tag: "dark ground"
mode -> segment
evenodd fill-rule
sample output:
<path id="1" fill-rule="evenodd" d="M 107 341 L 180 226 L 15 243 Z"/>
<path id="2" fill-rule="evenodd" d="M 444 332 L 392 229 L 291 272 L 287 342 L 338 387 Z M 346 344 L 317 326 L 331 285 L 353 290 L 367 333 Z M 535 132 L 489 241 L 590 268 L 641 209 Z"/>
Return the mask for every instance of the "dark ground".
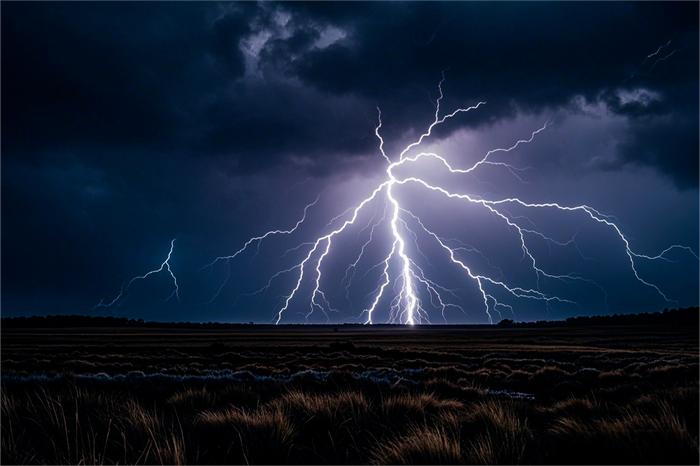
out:
<path id="1" fill-rule="evenodd" d="M 698 464 L 698 326 L 670 323 L 652 325 L 616 325 L 537 328 L 282 327 L 241 326 L 227 329 L 144 328 L 140 327 L 43 329 L 2 327 L 2 463 L 428 463 L 618 463 Z"/>

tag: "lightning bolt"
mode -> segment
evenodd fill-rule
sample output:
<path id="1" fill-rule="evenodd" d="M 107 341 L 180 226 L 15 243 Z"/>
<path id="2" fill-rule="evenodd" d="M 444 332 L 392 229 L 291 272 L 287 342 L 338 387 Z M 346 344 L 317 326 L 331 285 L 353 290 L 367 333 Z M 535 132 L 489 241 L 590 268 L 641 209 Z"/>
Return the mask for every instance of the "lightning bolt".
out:
<path id="1" fill-rule="evenodd" d="M 105 308 L 109 308 L 119 303 L 127 294 L 129 289 L 133 283 L 140 280 L 144 280 L 153 275 L 166 271 L 172 280 L 173 286 L 173 292 L 164 300 L 166 301 L 170 300 L 173 296 L 178 300 L 180 299 L 179 290 L 179 286 L 177 278 L 171 268 L 170 260 L 174 251 L 175 239 L 172 239 L 170 243 L 170 248 L 165 259 L 158 268 L 149 271 L 142 275 L 135 276 L 133 277 L 123 285 L 120 291 L 113 299 L 106 302 L 103 298 L 93 309 Z"/>
<path id="2" fill-rule="evenodd" d="M 211 262 L 203 267 L 202 270 L 213 267 L 217 263 L 224 261 L 229 264 L 229 268 L 226 276 L 218 288 L 216 292 L 208 302 L 211 303 L 217 299 L 228 282 L 230 278 L 230 266 L 231 261 L 247 250 L 253 244 L 257 245 L 257 253 L 263 240 L 274 235 L 290 235 L 296 232 L 306 219 L 309 209 L 315 205 L 319 200 L 320 196 L 316 196 L 315 200 L 305 206 L 302 217 L 290 228 L 286 230 L 277 229 L 268 231 L 260 236 L 253 237 L 246 241 L 242 247 L 230 255 L 217 257 Z"/>
<path id="3" fill-rule="evenodd" d="M 661 45 L 653 52 L 649 54 L 645 57 L 644 61 L 646 61 L 658 55 L 662 50 L 666 48 L 671 44 L 671 40 L 668 40 L 667 42 Z"/>
<path id="4" fill-rule="evenodd" d="M 670 39 L 668 41 L 660 45 L 652 52 L 645 57 L 639 66 L 639 69 L 631 73 L 622 83 L 625 83 L 639 75 L 648 75 L 655 69 L 658 64 L 672 57 L 679 50 L 674 49 L 669 52 L 668 51 L 672 42 Z"/>
<path id="5" fill-rule="evenodd" d="M 535 300 L 548 306 L 552 303 L 576 304 L 573 300 L 544 291 L 543 283 L 553 280 L 569 283 L 577 281 L 601 288 L 593 279 L 575 274 L 560 274 L 549 272 L 541 265 L 532 249 L 531 240 L 536 239 L 558 247 L 574 246 L 580 254 L 575 236 L 567 240 L 557 240 L 540 231 L 527 217 L 512 215 L 507 208 L 514 207 L 529 210 L 550 210 L 569 215 L 578 215 L 611 233 L 619 242 L 628 260 L 631 273 L 640 285 L 653 289 L 663 301 L 672 301 L 660 287 L 642 276 L 638 269 L 638 261 L 670 260 L 667 255 L 674 250 L 683 250 L 698 259 L 697 253 L 687 246 L 674 244 L 654 256 L 635 251 L 614 217 L 602 213 L 588 205 L 566 205 L 555 202 L 531 202 L 514 197 L 489 199 L 467 193 L 453 192 L 441 186 L 432 184 L 419 176 L 398 176 L 398 168 L 415 166 L 420 160 L 432 160 L 438 163 L 447 174 L 456 176 L 473 174 L 486 165 L 505 169 L 521 180 L 517 173 L 524 169 L 502 160 L 493 160 L 494 154 L 506 154 L 534 141 L 548 127 L 549 121 L 507 147 L 491 149 L 469 167 L 456 167 L 446 158 L 436 153 L 416 151 L 437 127 L 461 114 L 474 111 L 485 105 L 483 101 L 442 114 L 443 87 L 444 73 L 439 83 L 433 119 L 419 138 L 408 144 L 394 157 L 385 150 L 385 142 L 381 134 L 382 112 L 377 106 L 377 125 L 373 133 L 378 141 L 378 153 L 386 163 L 385 178 L 361 201 L 330 220 L 326 226 L 327 232 L 286 251 L 304 251 L 303 259 L 291 266 L 275 273 L 264 286 L 251 294 L 268 290 L 273 280 L 285 274 L 296 273 L 296 279 L 292 288 L 283 298 L 274 320 L 278 325 L 307 280 L 311 286 L 309 305 L 305 320 L 318 310 L 328 318 L 328 312 L 335 312 L 324 291 L 324 263 L 333 249 L 334 240 L 356 225 L 363 210 L 373 203 L 383 202 L 385 210 L 380 219 L 371 218 L 361 231 L 361 235 L 370 228 L 369 237 L 362 243 L 358 254 L 346 269 L 343 279 L 347 298 L 352 278 L 368 246 L 374 241 L 375 229 L 385 225 L 392 238 L 383 259 L 369 268 L 366 274 L 379 269 L 377 285 L 368 296 L 368 304 L 358 316 L 364 323 L 371 324 L 381 303 L 387 298 L 389 321 L 412 325 L 430 322 L 427 306 L 440 310 L 444 320 L 447 308 L 464 309 L 454 301 L 458 299 L 454 292 L 429 278 L 413 257 L 414 251 L 424 255 L 419 246 L 419 234 L 441 250 L 448 262 L 473 285 L 488 320 L 493 323 L 494 313 L 502 317 L 502 310 L 515 314 L 512 305 L 502 301 L 502 296 L 517 300 Z M 411 185 L 442 196 L 445 200 L 475 206 L 502 223 L 505 229 L 511 231 L 537 284 L 531 287 L 508 283 L 500 269 L 496 276 L 476 271 L 460 253 L 484 255 L 478 249 L 463 245 L 455 246 L 432 230 L 422 219 L 401 202 L 396 191 L 404 185 Z M 261 242 L 272 235 L 288 235 L 295 232 L 306 220 L 308 210 L 315 205 L 315 201 L 306 206 L 302 217 L 289 230 L 273 230 L 251 238 L 233 254 L 216 258 L 208 267 L 220 261 L 232 261 L 254 244 L 259 248 Z M 652 58 L 661 51 L 662 47 L 647 58 Z"/>

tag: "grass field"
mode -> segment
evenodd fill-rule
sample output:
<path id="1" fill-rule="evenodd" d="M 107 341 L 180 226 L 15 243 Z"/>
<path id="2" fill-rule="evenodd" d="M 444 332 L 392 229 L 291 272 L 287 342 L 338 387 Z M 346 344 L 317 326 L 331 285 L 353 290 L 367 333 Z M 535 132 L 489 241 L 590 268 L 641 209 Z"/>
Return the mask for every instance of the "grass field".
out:
<path id="1" fill-rule="evenodd" d="M 1 463 L 20 463 L 239 463 L 512 464 L 519 463 L 618 464 L 623 463 L 698 464 L 698 328 L 636 325 L 568 328 L 532 328 L 266 327 L 252 326 L 226 330 L 135 328 L 2 328 Z"/>

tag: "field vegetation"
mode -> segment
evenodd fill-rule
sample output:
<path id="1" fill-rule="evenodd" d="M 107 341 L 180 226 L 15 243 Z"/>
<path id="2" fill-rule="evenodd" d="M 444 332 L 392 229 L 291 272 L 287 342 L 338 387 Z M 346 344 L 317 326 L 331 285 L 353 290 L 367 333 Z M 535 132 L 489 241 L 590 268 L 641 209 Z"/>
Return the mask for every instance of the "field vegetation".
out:
<path id="1" fill-rule="evenodd" d="M 218 330 L 92 328 L 54 329 L 20 328 L 2 329 L 1 463 L 58 464 L 558 464 L 698 464 L 698 327 L 630 325 L 624 326 L 530 329 L 330 329 L 326 328 Z"/>

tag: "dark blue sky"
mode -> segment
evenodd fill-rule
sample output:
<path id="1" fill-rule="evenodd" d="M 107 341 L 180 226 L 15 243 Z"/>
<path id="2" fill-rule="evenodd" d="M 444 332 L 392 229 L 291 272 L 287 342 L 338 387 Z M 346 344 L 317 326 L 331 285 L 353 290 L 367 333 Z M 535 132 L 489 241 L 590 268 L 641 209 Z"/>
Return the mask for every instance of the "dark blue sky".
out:
<path id="1" fill-rule="evenodd" d="M 677 242 L 698 250 L 698 3 L 284 3 L 2 3 L 2 316 L 94 312 L 162 320 L 271 321 L 297 279 L 293 272 L 276 279 L 266 294 L 244 295 L 264 285 L 271 275 L 303 258 L 304 248 L 284 255 L 287 249 L 326 233 L 328 220 L 363 198 L 383 179 L 385 167 L 374 136 L 377 105 L 382 109 L 386 153 L 393 158 L 432 121 L 440 73 L 445 72 L 443 108 L 448 111 L 484 100 L 487 104 L 438 128 L 421 149 L 438 152 L 457 166 L 469 165 L 490 149 L 509 145 L 549 122 L 533 142 L 497 159 L 528 168 L 519 179 L 493 165 L 473 176 L 447 176 L 436 164 L 415 164 L 412 172 L 452 190 L 495 200 L 513 196 L 531 202 L 584 203 L 613 216 L 636 252 L 652 255 Z M 597 283 L 543 280 L 542 288 L 579 304 L 506 299 L 518 319 L 559 318 L 577 314 L 645 311 L 698 303 L 698 261 L 691 255 L 675 249 L 662 261 L 638 260 L 638 274 L 664 291 L 674 302 L 665 302 L 654 289 L 635 280 L 622 242 L 610 230 L 579 215 L 512 209 L 507 214 L 563 242 L 575 235 L 578 246 L 560 247 L 532 237 L 530 245 L 548 271 L 556 274 L 575 273 Z M 480 210 L 405 185 L 396 195 L 442 236 L 479 248 L 481 254 L 461 250 L 476 270 L 524 287 L 537 286 L 513 232 Z M 380 217 L 385 203 L 376 203 L 334 247 L 324 263 L 323 288 L 335 309 L 331 321 L 355 321 L 379 282 L 377 271 L 364 275 L 392 243 L 386 225 L 381 226 L 347 297 L 341 278 L 365 239 L 360 232 L 375 213 Z M 427 237 L 419 237 L 422 252 L 411 251 L 426 274 L 455 293 L 450 295 L 467 313 L 447 309 L 448 322 L 485 322 L 478 292 Z M 321 194 L 307 221 L 293 237 L 276 238 L 226 264 L 200 270 L 215 257 L 235 252 L 249 237 L 294 224 L 308 203 Z M 172 290 L 167 272 L 136 283 L 112 309 L 90 310 L 103 298 L 112 299 L 126 280 L 158 267 L 167 255 L 171 238 L 177 239 L 170 264 L 180 283 L 181 299 L 164 301 Z M 284 321 L 300 321 L 309 309 L 309 286 L 304 282 Z M 230 280 L 216 300 L 208 302 L 230 271 Z M 377 317 L 387 318 L 388 300 L 380 304 Z M 431 321 L 442 322 L 439 311 L 431 310 Z M 320 311 L 310 321 L 326 321 Z"/>

